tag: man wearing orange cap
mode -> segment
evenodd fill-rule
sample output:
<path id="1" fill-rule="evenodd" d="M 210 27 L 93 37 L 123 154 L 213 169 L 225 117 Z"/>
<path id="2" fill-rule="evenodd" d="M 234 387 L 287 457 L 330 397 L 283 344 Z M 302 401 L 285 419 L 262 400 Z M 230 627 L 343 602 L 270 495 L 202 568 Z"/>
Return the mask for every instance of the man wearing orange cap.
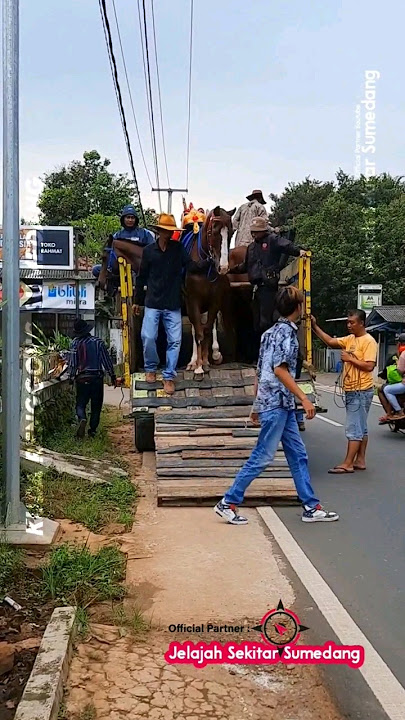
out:
<path id="1" fill-rule="evenodd" d="M 251 230 L 251 224 L 253 219 L 257 217 L 261 217 L 268 221 L 268 215 L 264 206 L 266 203 L 261 190 L 253 190 L 253 192 L 247 197 L 248 203 L 243 204 L 237 211 L 233 219 L 233 228 L 237 233 L 235 243 L 235 247 L 242 246 L 246 246 L 250 245 L 252 241 Z"/>

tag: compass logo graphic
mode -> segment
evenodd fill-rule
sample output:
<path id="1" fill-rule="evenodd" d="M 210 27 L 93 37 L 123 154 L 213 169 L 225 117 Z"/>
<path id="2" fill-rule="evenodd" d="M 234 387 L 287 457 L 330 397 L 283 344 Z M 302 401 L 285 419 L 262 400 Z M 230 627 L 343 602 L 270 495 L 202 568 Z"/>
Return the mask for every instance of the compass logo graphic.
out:
<path id="1" fill-rule="evenodd" d="M 297 615 L 290 610 L 284 607 L 282 600 L 280 600 L 276 609 L 269 611 L 262 619 L 260 625 L 256 626 L 252 629 L 261 632 L 263 640 L 269 644 L 277 647 L 281 658 L 283 650 L 287 645 L 291 645 L 297 643 L 301 633 L 309 629 L 309 628 L 301 624 Z"/>

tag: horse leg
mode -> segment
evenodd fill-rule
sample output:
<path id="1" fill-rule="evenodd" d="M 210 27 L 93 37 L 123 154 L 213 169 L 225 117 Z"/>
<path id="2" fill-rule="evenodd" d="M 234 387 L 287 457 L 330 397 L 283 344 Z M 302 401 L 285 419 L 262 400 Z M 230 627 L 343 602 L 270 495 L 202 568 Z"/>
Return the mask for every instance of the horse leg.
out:
<path id="1" fill-rule="evenodd" d="M 213 362 L 215 365 L 219 365 L 223 362 L 223 357 L 220 351 L 217 332 L 218 315 L 213 324 L 212 341 L 212 354 Z"/>
<path id="2" fill-rule="evenodd" d="M 202 379 L 204 373 L 202 359 L 202 344 L 204 337 L 204 330 L 201 321 L 201 314 L 199 308 L 192 304 L 188 309 L 188 316 L 193 328 L 193 340 L 196 346 L 196 351 L 197 349 L 195 367 L 192 367 L 190 362 L 190 370 L 194 370 L 196 376 Z M 194 358 L 194 351 L 193 356 Z"/>
<path id="3" fill-rule="evenodd" d="M 194 325 L 192 325 L 193 350 L 191 359 L 187 366 L 186 370 L 189 371 L 195 371 L 195 370 L 197 366 L 197 345 L 196 341 Z"/>
<path id="4" fill-rule="evenodd" d="M 216 303 L 214 303 L 209 309 L 208 314 L 207 321 L 204 327 L 204 338 L 202 348 L 203 367 L 204 371 L 208 371 L 210 367 L 209 358 L 210 346 L 212 342 L 213 336 L 213 332 L 214 324 L 216 321 L 218 310 Z"/>

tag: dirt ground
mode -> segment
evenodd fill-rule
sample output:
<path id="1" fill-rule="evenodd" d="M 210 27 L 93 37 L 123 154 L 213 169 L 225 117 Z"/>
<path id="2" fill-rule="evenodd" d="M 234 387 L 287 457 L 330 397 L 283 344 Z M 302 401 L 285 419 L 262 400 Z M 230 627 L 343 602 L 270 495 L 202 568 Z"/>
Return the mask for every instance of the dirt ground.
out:
<path id="1" fill-rule="evenodd" d="M 89 706 L 98 720 L 178 720 L 230 719 L 235 720 L 341 720 L 341 716 L 324 688 L 319 671 L 314 666 L 216 665 L 199 668 L 189 665 L 173 665 L 166 663 L 164 656 L 171 641 L 212 641 L 212 634 L 200 633 L 175 635 L 168 630 L 169 625 L 215 623 L 258 624 L 264 614 L 282 599 L 285 606 L 294 609 L 294 593 L 272 540 L 265 532 L 254 509 L 248 511 L 250 525 L 237 528 L 221 523 L 211 508 L 157 508 L 153 456 L 145 456 L 140 469 L 140 456 L 134 453 L 130 425 L 113 431 L 117 450 L 134 468 L 133 479 L 140 486 L 141 496 L 132 532 L 120 536 L 121 549 L 128 554 L 127 581 L 129 595 L 125 602 L 128 615 L 141 612 L 150 629 L 144 632 L 113 626 L 109 606 L 94 609 L 88 640 L 79 644 L 70 669 L 65 698 L 67 720 L 80 720 L 84 707 Z M 219 642 L 238 641 L 243 636 L 227 633 L 214 636 Z"/>

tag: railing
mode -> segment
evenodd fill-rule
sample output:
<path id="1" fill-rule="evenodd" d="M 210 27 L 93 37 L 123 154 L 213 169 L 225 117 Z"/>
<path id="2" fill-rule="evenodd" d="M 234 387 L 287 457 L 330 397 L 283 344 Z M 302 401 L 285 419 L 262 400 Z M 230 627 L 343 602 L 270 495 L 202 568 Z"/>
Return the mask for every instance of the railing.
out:
<path id="1" fill-rule="evenodd" d="M 337 364 L 340 360 L 340 351 L 327 348 L 313 348 L 313 363 L 315 367 L 318 372 L 336 372 Z"/>

